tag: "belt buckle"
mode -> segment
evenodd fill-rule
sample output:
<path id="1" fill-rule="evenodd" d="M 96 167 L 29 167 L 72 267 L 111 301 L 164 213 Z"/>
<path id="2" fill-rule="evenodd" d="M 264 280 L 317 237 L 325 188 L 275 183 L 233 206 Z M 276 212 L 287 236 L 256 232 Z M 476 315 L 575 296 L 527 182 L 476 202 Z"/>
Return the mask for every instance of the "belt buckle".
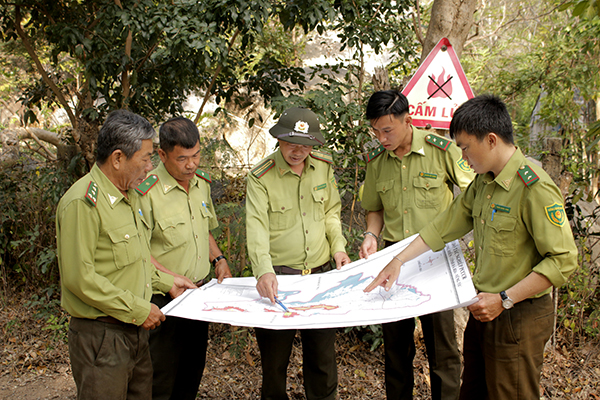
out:
<path id="1" fill-rule="evenodd" d="M 302 270 L 302 276 L 311 274 L 312 270 L 310 269 L 306 269 Z"/>

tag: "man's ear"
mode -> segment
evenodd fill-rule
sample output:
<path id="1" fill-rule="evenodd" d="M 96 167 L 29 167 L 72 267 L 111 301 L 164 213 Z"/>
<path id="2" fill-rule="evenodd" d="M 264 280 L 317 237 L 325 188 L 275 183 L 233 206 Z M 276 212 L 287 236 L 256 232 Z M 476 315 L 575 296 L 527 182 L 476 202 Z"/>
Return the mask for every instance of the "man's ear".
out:
<path id="1" fill-rule="evenodd" d="M 492 149 L 497 146 L 498 142 L 500 139 L 496 133 L 490 132 L 487 136 L 485 140 L 489 144 L 490 148 L 491 149 Z"/>
<path id="2" fill-rule="evenodd" d="M 122 165 L 122 163 L 125 158 L 125 154 L 120 149 L 116 149 L 109 157 L 109 160 L 108 160 L 115 170 L 119 170 Z"/>
<path id="3" fill-rule="evenodd" d="M 161 162 L 165 163 L 167 155 L 167 154 L 163 149 L 159 148 L 158 147 L 157 152 L 160 158 Z"/>
<path id="4" fill-rule="evenodd" d="M 413 124 L 412 123 L 412 117 L 408 113 L 407 111 L 405 118 L 405 122 L 409 125 Z"/>

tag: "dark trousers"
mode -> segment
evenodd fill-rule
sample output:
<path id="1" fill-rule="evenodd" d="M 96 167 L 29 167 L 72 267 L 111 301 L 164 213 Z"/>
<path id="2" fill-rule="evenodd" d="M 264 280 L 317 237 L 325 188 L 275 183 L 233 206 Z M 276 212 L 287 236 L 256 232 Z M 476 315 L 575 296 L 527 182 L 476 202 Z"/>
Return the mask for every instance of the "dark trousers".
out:
<path id="1" fill-rule="evenodd" d="M 152 367 L 148 345 L 148 332 L 142 328 L 131 324 L 116 324 L 72 317 L 70 322 L 68 340 L 69 350 L 72 372 L 77 388 L 77 396 L 78 400 L 96 399 L 101 400 L 110 399 L 147 400 L 151 399 L 152 381 Z"/>
<path id="2" fill-rule="evenodd" d="M 459 394 L 461 362 L 456 340 L 453 310 L 426 315 L 420 317 L 429 364 L 432 400 L 456 400 Z M 415 354 L 414 329 L 415 325 L 414 318 L 403 320 L 382 325 L 384 338 L 386 394 L 389 400 L 402 399 L 412 399 L 412 395 L 414 383 L 413 370 L 413 361 Z"/>
<path id="3" fill-rule="evenodd" d="M 154 330 L 150 331 L 150 351 L 153 369 L 152 396 L 153 400 L 195 400 L 205 367 L 209 322 L 200 321 L 168 316 L 162 324 Z M 162 308 L 172 300 L 169 296 L 154 294 L 151 302 Z"/>
<path id="4" fill-rule="evenodd" d="M 512 309 L 503 311 L 497 318 L 490 322 L 479 322 L 470 316 L 464 335 L 464 363 L 463 382 L 460 393 L 460 399 L 467 400 L 475 399 L 490 400 L 522 400 L 539 399 L 539 385 L 543 359 L 544 347 L 553 331 L 553 305 L 549 294 L 537 299 L 529 299 L 516 304 Z"/>
<path id="5" fill-rule="evenodd" d="M 432 400 L 456 400 L 459 394 L 460 384 L 461 361 L 455 334 L 454 314 L 452 310 L 426 315 L 420 317 L 429 365 Z M 414 385 L 413 360 L 416 352 L 414 338 L 415 323 L 414 318 L 382 324 L 382 329 L 384 338 L 386 395 L 388 400 L 408 400 L 413 398 L 412 394 Z M 386 241 L 384 246 L 388 247 L 396 242 Z"/>
<path id="6" fill-rule="evenodd" d="M 336 398 L 338 381 L 335 348 L 336 329 L 300 329 L 303 354 L 303 369 L 305 394 L 307 400 L 332 400 Z M 255 328 L 256 336 L 261 355 L 262 377 L 261 400 L 287 400 L 286 385 L 287 370 L 294 340 L 297 330 L 271 330 L 259 328 Z"/>

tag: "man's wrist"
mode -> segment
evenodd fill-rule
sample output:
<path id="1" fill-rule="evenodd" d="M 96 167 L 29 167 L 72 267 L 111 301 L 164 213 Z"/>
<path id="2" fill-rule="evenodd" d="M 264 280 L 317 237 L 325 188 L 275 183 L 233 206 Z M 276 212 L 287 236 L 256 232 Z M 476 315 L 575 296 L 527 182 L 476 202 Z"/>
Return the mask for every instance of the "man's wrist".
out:
<path id="1" fill-rule="evenodd" d="M 374 232 L 369 231 L 365 231 L 363 234 L 363 238 L 366 238 L 368 236 L 372 236 L 377 242 L 378 240 L 378 236 L 373 233 Z"/>
<path id="2" fill-rule="evenodd" d="M 224 255 L 220 255 L 216 257 L 211 261 L 211 262 L 214 268 L 215 266 L 216 268 L 216 264 L 221 260 L 225 260 L 226 262 L 226 259 Z"/>

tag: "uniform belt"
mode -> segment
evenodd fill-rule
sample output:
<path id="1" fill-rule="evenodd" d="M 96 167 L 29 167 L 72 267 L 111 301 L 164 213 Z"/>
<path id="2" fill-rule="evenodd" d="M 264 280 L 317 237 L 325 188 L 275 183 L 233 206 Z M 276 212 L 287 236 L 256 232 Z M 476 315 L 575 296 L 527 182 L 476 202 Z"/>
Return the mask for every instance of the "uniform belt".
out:
<path id="1" fill-rule="evenodd" d="M 124 326 L 128 325 L 135 326 L 132 324 L 126 323 L 115 318 L 110 316 L 103 316 L 105 317 L 100 317 L 96 318 L 96 321 L 107 323 L 111 324 Z"/>
<path id="2" fill-rule="evenodd" d="M 328 262 L 320 266 L 310 269 L 297 269 L 285 266 L 273 266 L 274 271 L 279 274 L 286 275 L 307 275 L 321 271 L 325 266 L 329 264 Z"/>

